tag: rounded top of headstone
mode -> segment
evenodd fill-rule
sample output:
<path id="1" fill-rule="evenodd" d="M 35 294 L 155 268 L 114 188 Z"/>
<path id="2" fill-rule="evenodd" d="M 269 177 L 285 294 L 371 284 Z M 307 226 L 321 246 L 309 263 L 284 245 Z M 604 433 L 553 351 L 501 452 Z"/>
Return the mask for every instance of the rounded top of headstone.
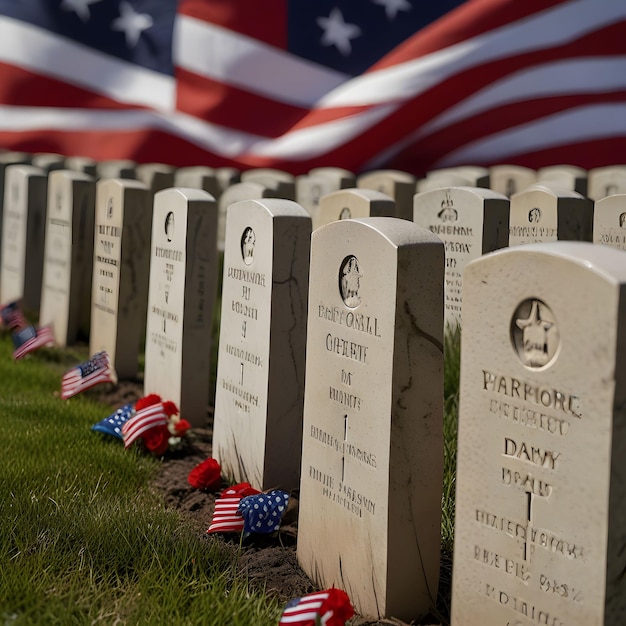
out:
<path id="1" fill-rule="evenodd" d="M 263 199 L 244 200 L 233 203 L 228 208 L 228 212 L 234 211 L 238 212 L 252 209 L 257 211 L 259 207 L 263 209 L 272 217 L 282 217 L 286 216 L 297 217 L 305 217 L 310 219 L 310 215 L 304 208 L 294 201 L 276 198 L 261 198 Z"/>
<path id="2" fill-rule="evenodd" d="M 108 186 L 116 187 L 120 187 L 126 189 L 139 189 L 148 190 L 147 185 L 143 182 L 135 179 L 117 178 L 106 178 L 104 179 L 100 179 L 97 183 L 97 187 L 100 188 Z"/>
<path id="3" fill-rule="evenodd" d="M 33 165 L 25 164 L 13 164 L 7 166 L 6 171 L 6 176 L 11 172 L 20 172 L 28 176 L 47 176 L 46 172 L 42 169 Z"/>
<path id="4" fill-rule="evenodd" d="M 560 198 L 565 197 L 572 198 L 585 199 L 582 195 L 577 192 L 559 185 L 560 184 L 545 180 L 538 183 L 533 184 L 516 193 L 511 196 L 512 200 L 523 194 L 535 191 L 541 192 L 551 196 Z"/>
<path id="5" fill-rule="evenodd" d="M 172 188 L 167 188 L 160 191 L 155 194 L 155 200 L 157 198 L 177 197 L 181 196 L 188 201 L 206 201 L 215 202 L 215 197 L 205 190 L 185 187 L 170 187 Z"/>
<path id="6" fill-rule="evenodd" d="M 502 249 L 485 255 L 468 264 L 468 268 L 486 259 L 493 260 L 504 255 L 534 254 L 553 257 L 577 263 L 603 276 L 611 282 L 620 283 L 626 283 L 626 251 L 612 247 L 585 242 L 575 241 L 557 241 L 553 242 L 534 243 Z"/>
<path id="7" fill-rule="evenodd" d="M 487 188 L 467 186 L 456 186 L 452 187 L 448 186 L 420 192 L 413 197 L 416 200 L 421 197 L 426 198 L 431 194 L 441 194 L 441 192 L 445 192 L 450 193 L 452 190 L 455 194 L 464 194 L 473 196 L 482 199 L 495 199 L 504 200 L 508 202 L 509 198 L 505 195 L 499 192 Z"/>
<path id="8" fill-rule="evenodd" d="M 49 176 L 49 180 L 52 181 L 58 179 L 64 179 L 86 181 L 93 181 L 94 177 L 84 172 L 75 170 L 67 169 L 63 169 L 50 172 Z"/>
<path id="9" fill-rule="evenodd" d="M 329 193 L 324 196 L 325 201 L 338 197 L 342 197 L 346 195 L 357 196 L 367 201 L 382 201 L 393 202 L 393 198 L 382 192 L 375 190 L 364 188 L 349 188 L 345 189 L 342 189 Z"/>
<path id="10" fill-rule="evenodd" d="M 363 184 L 367 184 L 371 180 L 376 180 L 383 176 L 399 182 L 415 183 L 415 176 L 406 172 L 398 170 L 388 169 L 386 170 L 374 170 L 360 174 L 357 178 L 357 184 L 359 187 Z"/>
<path id="11" fill-rule="evenodd" d="M 392 217 L 368 217 L 335 221 L 320 227 L 312 233 L 314 238 L 330 228 L 336 229 L 341 228 L 347 229 L 366 228 L 374 230 L 384 237 L 395 247 L 417 244 L 437 244 L 443 246 L 441 239 L 435 235 L 431 231 L 406 220 Z"/>

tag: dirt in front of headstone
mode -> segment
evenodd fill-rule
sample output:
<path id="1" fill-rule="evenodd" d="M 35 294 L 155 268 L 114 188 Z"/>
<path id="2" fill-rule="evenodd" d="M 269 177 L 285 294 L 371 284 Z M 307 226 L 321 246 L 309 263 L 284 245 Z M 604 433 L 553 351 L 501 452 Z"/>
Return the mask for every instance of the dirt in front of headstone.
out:
<path id="1" fill-rule="evenodd" d="M 281 521 L 280 531 L 271 535 L 257 535 L 244 540 L 240 547 L 239 535 L 206 534 L 212 518 L 217 493 L 210 493 L 193 488 L 187 481 L 189 472 L 198 464 L 211 456 L 212 432 L 210 428 L 192 428 L 179 449 L 169 451 L 161 460 L 161 468 L 152 486 L 164 497 L 166 505 L 178 511 L 185 522 L 191 524 L 202 541 L 218 541 L 224 549 L 231 551 L 243 576 L 247 577 L 251 587 L 266 593 L 282 602 L 313 592 L 316 588 L 297 563 L 296 553 L 298 494 L 290 494 L 289 505 Z M 120 383 L 117 387 L 101 394 L 99 399 L 115 408 L 142 396 L 142 385 L 137 381 Z M 374 620 L 356 616 L 347 623 L 351 626 L 378 626 L 401 625 L 405 622 L 390 620 Z M 439 626 L 443 621 L 431 616 L 418 624 Z"/>

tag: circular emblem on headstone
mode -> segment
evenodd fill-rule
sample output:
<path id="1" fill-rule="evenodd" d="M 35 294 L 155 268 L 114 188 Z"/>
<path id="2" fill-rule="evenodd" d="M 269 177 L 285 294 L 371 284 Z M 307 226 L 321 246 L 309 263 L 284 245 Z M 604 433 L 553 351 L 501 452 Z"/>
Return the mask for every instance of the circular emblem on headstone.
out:
<path id="1" fill-rule="evenodd" d="M 107 219 L 111 219 L 113 215 L 113 199 L 112 197 L 108 199 L 107 204 Z"/>
<path id="2" fill-rule="evenodd" d="M 620 228 L 626 228 L 626 212 L 619 214 L 619 224 Z"/>
<path id="3" fill-rule="evenodd" d="M 347 207 L 343 207 L 339 215 L 339 220 L 343 220 L 352 218 L 351 217 L 351 212 L 349 208 Z"/>
<path id="4" fill-rule="evenodd" d="M 254 230 L 250 227 L 246 227 L 243 232 L 241 239 L 241 251 L 243 260 L 246 265 L 250 265 L 253 261 L 254 249 L 255 245 L 256 237 Z"/>
<path id="5" fill-rule="evenodd" d="M 63 197 L 61 192 L 57 192 L 56 195 L 56 208 L 57 212 L 61 212 L 62 208 Z"/>
<path id="6" fill-rule="evenodd" d="M 339 288 L 340 294 L 346 306 L 350 308 L 354 308 L 358 307 L 361 301 L 359 294 L 361 275 L 358 260 L 355 256 L 351 255 L 344 258 L 340 266 L 339 275 Z"/>
<path id="7" fill-rule="evenodd" d="M 541 219 L 541 210 L 538 208 L 534 208 L 529 211 L 528 218 L 529 223 L 538 223 Z"/>
<path id="8" fill-rule="evenodd" d="M 556 358 L 560 345 L 560 336 L 555 317 L 550 308 L 542 300 L 532 298 L 526 300 L 519 304 L 512 317 L 510 330 L 512 343 L 519 357 L 524 365 L 533 369 L 539 369 L 550 365 Z"/>
<path id="9" fill-rule="evenodd" d="M 174 218 L 174 213 L 170 210 L 165 217 L 164 230 L 166 237 L 168 242 L 171 242 L 174 234 L 174 225 L 175 227 Z"/>
<path id="10" fill-rule="evenodd" d="M 446 191 L 444 199 L 441 203 L 441 209 L 438 213 L 437 216 L 441 221 L 446 222 L 452 222 L 458 220 L 458 212 L 454 207 L 452 199 L 449 193 Z"/>

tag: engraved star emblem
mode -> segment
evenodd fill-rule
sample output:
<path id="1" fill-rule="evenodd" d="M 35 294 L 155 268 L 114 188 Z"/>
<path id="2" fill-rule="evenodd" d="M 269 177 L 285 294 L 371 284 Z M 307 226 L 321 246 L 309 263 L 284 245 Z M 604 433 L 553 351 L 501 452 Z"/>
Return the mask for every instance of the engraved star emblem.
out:
<path id="1" fill-rule="evenodd" d="M 83 22 L 87 22 L 91 18 L 89 5 L 102 1 L 100 0 L 62 0 L 60 8 L 65 11 L 74 11 Z"/>
<path id="2" fill-rule="evenodd" d="M 523 331 L 523 345 L 524 355 L 527 360 L 527 364 L 535 366 L 543 366 L 549 361 L 547 332 L 554 324 L 541 318 L 539 310 L 539 304 L 537 300 L 533 300 L 528 318 L 515 320 L 517 327 Z"/>
<path id="3" fill-rule="evenodd" d="M 129 48 L 135 47 L 143 30 L 149 29 L 153 24 L 153 20 L 150 15 L 143 13 L 137 13 L 127 1 L 122 1 L 119 6 L 120 10 L 120 16 L 113 21 L 111 25 L 111 29 L 123 32 L 126 38 L 126 43 Z"/>
<path id="4" fill-rule="evenodd" d="M 399 11 L 409 11 L 413 8 L 408 0 L 372 0 L 373 3 L 386 7 L 385 8 L 386 15 L 389 21 L 394 20 L 397 15 Z"/>
<path id="5" fill-rule="evenodd" d="M 352 48 L 350 40 L 362 35 L 362 32 L 359 26 L 346 23 L 340 10 L 336 7 L 332 9 L 329 17 L 321 17 L 317 18 L 317 23 L 324 31 L 320 43 L 325 46 L 329 46 L 334 45 L 342 55 L 347 56 L 351 54 Z"/>

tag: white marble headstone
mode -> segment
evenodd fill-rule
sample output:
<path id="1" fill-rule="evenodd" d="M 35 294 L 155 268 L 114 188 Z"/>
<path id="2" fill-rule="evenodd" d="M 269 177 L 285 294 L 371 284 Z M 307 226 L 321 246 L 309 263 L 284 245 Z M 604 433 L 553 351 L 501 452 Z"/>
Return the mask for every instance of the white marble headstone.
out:
<path id="1" fill-rule="evenodd" d="M 187 188 L 172 188 L 156 193 L 154 201 L 144 375 L 144 394 L 155 393 L 174 402 L 179 407 L 181 416 L 195 426 L 206 426 L 210 383 L 211 355 L 211 336 L 214 305 L 217 287 L 217 207 L 214 198 L 203 190 Z"/>
<path id="2" fill-rule="evenodd" d="M 357 184 L 358 188 L 375 190 L 385 194 L 394 200 L 395 204 L 395 217 L 408 220 L 412 220 L 413 208 L 413 197 L 416 187 L 416 178 L 411 174 L 396 170 L 377 170 L 358 175 Z"/>
<path id="3" fill-rule="evenodd" d="M 522 166 L 502 164 L 503 165 L 495 165 L 489 168 L 488 186 L 493 190 L 509 197 L 524 190 L 531 185 L 535 184 L 537 180 L 537 174 L 535 170 Z M 479 186 L 483 186 L 482 182 Z"/>
<path id="4" fill-rule="evenodd" d="M 546 182 L 552 182 L 563 188 L 578 192 L 583 196 L 587 196 L 587 171 L 580 167 L 568 165 L 555 165 L 537 169 L 537 184 L 543 184 Z"/>
<path id="5" fill-rule="evenodd" d="M 617 194 L 604 197 L 594 203 L 593 232 L 593 243 L 601 244 L 621 249 L 626 251 L 626 194 Z"/>
<path id="6" fill-rule="evenodd" d="M 313 177 L 321 177 L 331 181 L 336 190 L 346 188 L 351 188 L 356 186 L 356 177 L 354 173 L 344 168 L 334 167 L 317 167 L 310 170 L 308 174 Z"/>
<path id="7" fill-rule="evenodd" d="M 471 187 L 472 183 L 469 177 L 461 175 L 455 172 L 449 171 L 444 172 L 437 172 L 429 175 L 425 178 L 418 180 L 416 184 L 416 189 L 417 193 L 422 193 L 437 189 L 456 187 Z"/>
<path id="8" fill-rule="evenodd" d="M 218 249 L 223 252 L 224 248 L 226 221 L 227 208 L 238 201 L 249 200 L 265 198 L 277 198 L 277 193 L 275 188 L 266 186 L 256 182 L 243 182 L 233 184 L 222 192 L 218 201 Z"/>
<path id="9" fill-rule="evenodd" d="M 31 163 L 32 165 L 41 169 L 48 174 L 52 171 L 65 168 L 65 156 L 55 153 L 37 153 L 32 156 Z"/>
<path id="10" fill-rule="evenodd" d="M 564 240 L 592 241 L 593 205 L 591 201 L 576 192 L 554 186 L 548 181 L 547 183 L 532 185 L 525 190 L 511 197 L 509 241 L 509 246 L 540 242 L 548 242 Z"/>
<path id="11" fill-rule="evenodd" d="M 81 172 L 93 177 L 96 177 L 96 161 L 89 157 L 74 156 L 66 158 L 65 163 L 65 168 L 74 171 Z"/>
<path id="12" fill-rule="evenodd" d="M 444 251 L 442 242 L 430 232 L 410 222 L 393 218 L 365 218 L 331 223 L 313 232 L 312 241 L 306 379 L 297 554 L 301 567 L 319 588 L 338 587 L 346 591 L 359 614 L 376 618 L 393 617 L 409 622 L 426 615 L 436 602 L 439 572 L 443 448 L 442 431 L 443 365 L 443 285 Z"/>
<path id="13" fill-rule="evenodd" d="M 57 170 L 49 174 L 41 305 L 39 319 L 41 325 L 52 324 L 56 344 L 61 347 L 75 343 L 80 333 L 83 338 L 88 337 L 91 311 L 91 286 L 93 266 L 94 223 L 95 203 L 95 180 L 88 175 L 80 172 L 65 170 Z"/>
<path id="14" fill-rule="evenodd" d="M 258 489 L 280 488 L 288 491 L 299 486 L 303 399 L 311 219 L 305 210 L 294 202 L 280 199 L 240 201 L 228 209 L 223 279 L 221 325 L 219 343 L 213 441 L 213 455 L 219 462 L 225 475 L 236 482 L 247 481 Z"/>
<path id="15" fill-rule="evenodd" d="M 0 304 L 4 305 L 21 299 L 24 309 L 38 313 L 40 305 L 43 265 L 47 192 L 47 174 L 42 169 L 29 165 L 9 165 L 5 171 L 4 201 L 0 269 Z"/>
<path id="16" fill-rule="evenodd" d="M 103 350 L 108 352 L 119 379 L 131 379 L 137 376 L 140 344 L 145 337 L 152 216 L 152 196 L 143 182 L 126 179 L 103 179 L 96 184 L 96 202 L 90 345 L 90 355 Z"/>
<path id="17" fill-rule="evenodd" d="M 626 165 L 617 165 L 613 166 L 601 167 L 590 169 L 588 173 L 588 197 L 593 200 L 598 200 L 607 196 L 626 193 Z"/>
<path id="18" fill-rule="evenodd" d="M 184 187 L 196 189 L 201 189 L 212 195 L 214 199 L 217 199 L 221 193 L 221 191 L 214 168 L 204 166 L 193 166 L 189 167 L 183 167 L 176 170 L 174 177 L 174 185 L 177 187 Z"/>
<path id="19" fill-rule="evenodd" d="M 129 179 L 136 179 L 135 169 L 137 164 L 133 160 L 124 159 L 122 160 L 108 160 L 96 162 L 96 177 L 99 179 L 112 179 L 116 178 Z"/>
<path id="20" fill-rule="evenodd" d="M 626 252 L 579 241 L 531 245 L 495 252 L 469 264 L 464 275 L 464 323 L 461 344 L 461 368 L 452 609 L 452 626 L 548 625 L 553 626 L 619 626 L 626 616 L 626 578 L 624 574 L 626 543 L 626 345 L 623 338 L 626 321 Z"/>
<path id="21" fill-rule="evenodd" d="M 445 285 L 445 325 L 452 327 L 461 324 L 462 312 L 462 273 L 468 263 L 484 254 L 507 246 L 509 231 L 509 199 L 503 195 L 488 189 L 473 187 L 456 187 L 419 193 L 414 196 L 414 222 L 436 234 L 444 243 L 446 254 Z"/>
<path id="22" fill-rule="evenodd" d="M 161 163 L 144 163 L 136 166 L 135 170 L 136 178 L 144 183 L 153 195 L 162 190 L 174 186 L 174 182 L 175 168 L 169 165 Z"/>
<path id="23" fill-rule="evenodd" d="M 295 200 L 295 177 L 287 172 L 281 170 L 270 168 L 255 168 L 241 172 L 241 182 L 250 182 L 257 183 L 269 188 L 273 188 L 276 192 L 276 197 L 286 199 Z"/>
<path id="24" fill-rule="evenodd" d="M 316 217 L 313 221 L 313 230 L 332 222 L 340 220 L 369 217 L 389 217 L 395 214 L 395 203 L 392 198 L 381 192 L 366 188 L 353 188 L 351 189 L 344 189 L 322 196 Z"/>

